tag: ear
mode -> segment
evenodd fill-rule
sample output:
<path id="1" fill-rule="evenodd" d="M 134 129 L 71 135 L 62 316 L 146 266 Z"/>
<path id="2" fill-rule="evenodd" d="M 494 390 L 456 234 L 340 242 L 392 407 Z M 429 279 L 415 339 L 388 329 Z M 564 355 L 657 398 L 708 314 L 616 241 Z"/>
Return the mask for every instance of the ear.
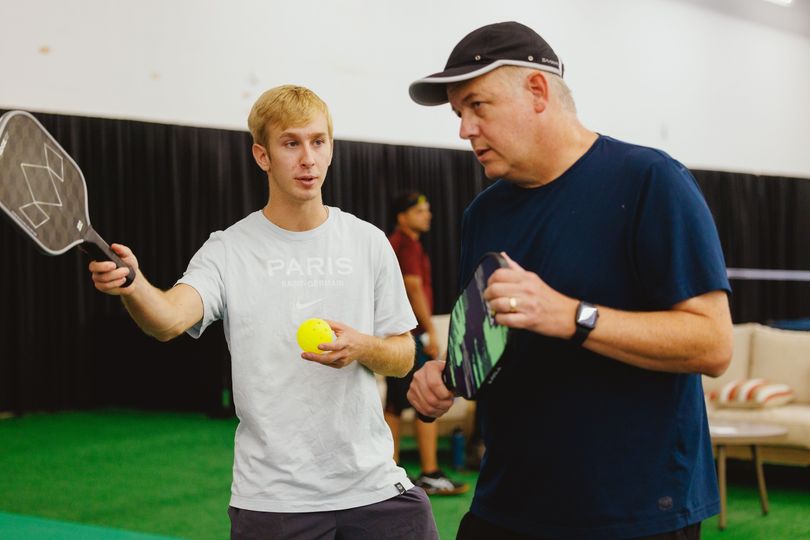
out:
<path id="1" fill-rule="evenodd" d="M 270 168 L 270 158 L 268 153 L 266 149 L 261 145 L 254 143 L 251 148 L 254 159 L 259 167 L 264 171 L 268 172 Z"/>
<path id="2" fill-rule="evenodd" d="M 527 88 L 532 95 L 533 109 L 534 107 L 535 112 L 542 112 L 547 108 L 549 100 L 549 85 L 546 77 L 541 71 L 533 71 L 526 79 Z"/>

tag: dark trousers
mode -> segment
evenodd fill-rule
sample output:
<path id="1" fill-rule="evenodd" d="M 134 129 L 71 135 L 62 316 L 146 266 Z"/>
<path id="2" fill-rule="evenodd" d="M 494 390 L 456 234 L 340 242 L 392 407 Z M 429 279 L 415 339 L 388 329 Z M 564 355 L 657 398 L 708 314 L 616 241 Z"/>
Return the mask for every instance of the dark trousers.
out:
<path id="1" fill-rule="evenodd" d="M 262 512 L 229 507 L 228 512 L 231 522 L 231 540 L 438 540 L 438 534 L 427 495 L 421 488 L 415 487 L 402 494 L 381 502 L 365 506 L 336 511 L 288 513 Z"/>
<path id="2" fill-rule="evenodd" d="M 525 535 L 509 531 L 483 520 L 469 512 L 462 519 L 457 535 L 456 540 L 543 540 L 542 537 Z M 700 522 L 686 527 L 673 531 L 635 539 L 631 540 L 700 540 Z"/>

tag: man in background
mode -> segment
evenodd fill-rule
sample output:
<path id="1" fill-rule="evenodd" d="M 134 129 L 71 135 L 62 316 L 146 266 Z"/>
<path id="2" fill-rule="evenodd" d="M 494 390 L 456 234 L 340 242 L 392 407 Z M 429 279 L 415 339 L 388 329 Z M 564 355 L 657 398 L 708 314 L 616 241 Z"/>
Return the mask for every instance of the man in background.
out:
<path id="1" fill-rule="evenodd" d="M 392 212 L 396 219 L 395 231 L 388 237 L 400 264 L 409 301 L 419 324 L 413 332 L 416 348 L 414 368 L 405 378 L 386 377 L 387 388 L 385 410 L 385 419 L 391 430 L 394 441 L 394 460 L 399 462 L 401 413 L 408 408 L 412 408 L 406 396 L 414 371 L 422 366 L 428 360 L 437 359 L 439 352 L 439 345 L 431 317 L 433 313 L 433 296 L 430 260 L 420 241 L 420 236 L 430 230 L 432 216 L 429 203 L 426 196 L 414 190 L 396 196 L 392 202 Z M 455 482 L 445 475 L 438 465 L 437 450 L 438 426 L 436 422 L 426 423 L 415 417 L 414 427 L 421 465 L 421 473 L 414 483 L 425 490 L 430 495 L 450 495 L 464 493 L 470 488 L 467 484 Z"/>

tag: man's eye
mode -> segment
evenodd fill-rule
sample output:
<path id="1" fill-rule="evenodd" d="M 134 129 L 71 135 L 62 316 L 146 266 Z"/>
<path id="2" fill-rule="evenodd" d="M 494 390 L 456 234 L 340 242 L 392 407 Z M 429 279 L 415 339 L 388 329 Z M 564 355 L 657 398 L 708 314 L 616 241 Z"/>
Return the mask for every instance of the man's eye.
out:
<path id="1" fill-rule="evenodd" d="M 325 140 L 323 139 L 316 139 L 314 142 L 315 145 L 318 146 L 325 144 Z"/>
<path id="2" fill-rule="evenodd" d="M 289 141 L 285 143 L 284 146 L 287 147 L 291 148 L 297 146 L 297 142 L 295 141 Z"/>
<path id="3" fill-rule="evenodd" d="M 479 101 L 475 101 L 471 103 L 471 107 L 475 110 L 479 109 L 483 104 L 483 103 Z"/>

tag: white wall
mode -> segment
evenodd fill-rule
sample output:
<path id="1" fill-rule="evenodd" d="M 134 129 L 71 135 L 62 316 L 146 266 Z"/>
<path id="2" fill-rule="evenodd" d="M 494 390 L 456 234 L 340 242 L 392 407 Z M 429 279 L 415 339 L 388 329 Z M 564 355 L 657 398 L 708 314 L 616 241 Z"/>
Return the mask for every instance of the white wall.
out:
<path id="1" fill-rule="evenodd" d="M 345 0 L 328 1 L 204 0 L 0 0 L 0 107 L 243 129 L 248 109 L 265 88 L 289 82 L 310 86 L 332 106 L 337 138 L 446 147 L 468 148 L 456 135 L 457 123 L 447 107 L 419 108 L 408 99 L 407 86 L 412 80 L 441 69 L 453 45 L 467 32 L 491 21 L 518 20 L 533 27 L 550 42 L 566 64 L 566 78 L 573 90 L 584 123 L 593 129 L 633 142 L 661 147 L 691 167 L 810 177 L 810 39 L 729 17 L 675 0 Z"/>

